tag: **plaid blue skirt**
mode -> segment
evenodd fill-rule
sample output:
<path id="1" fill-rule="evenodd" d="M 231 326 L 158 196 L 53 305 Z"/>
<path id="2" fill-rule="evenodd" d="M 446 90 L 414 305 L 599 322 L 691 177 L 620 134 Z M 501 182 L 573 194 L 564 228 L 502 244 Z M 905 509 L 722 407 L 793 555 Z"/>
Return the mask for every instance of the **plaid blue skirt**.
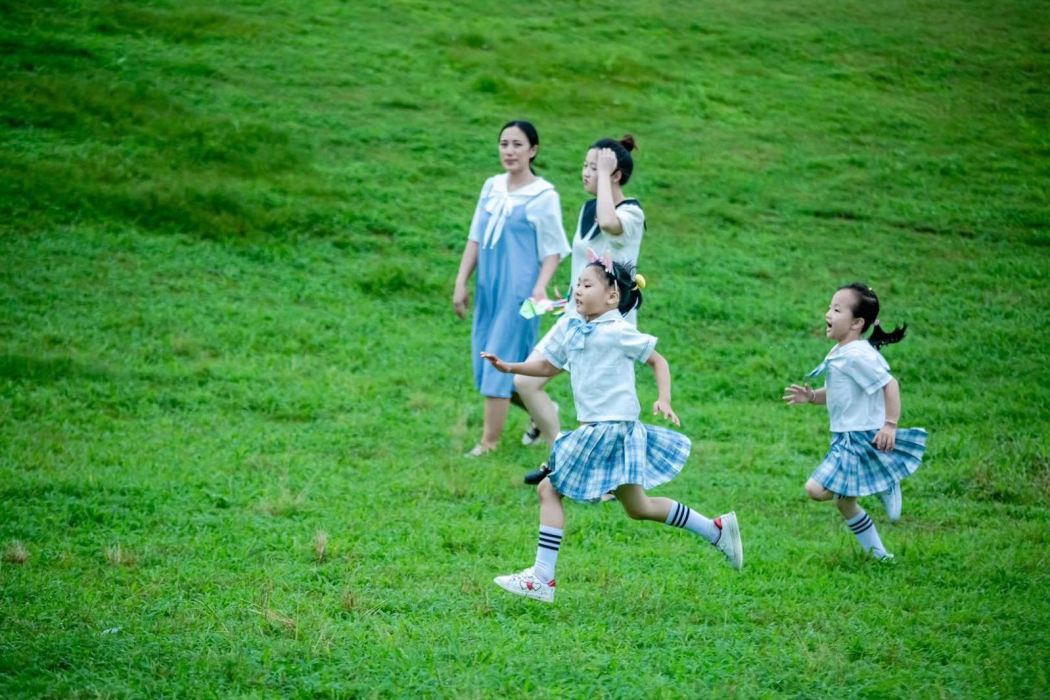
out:
<path id="1" fill-rule="evenodd" d="M 560 436 L 554 443 L 547 465 L 552 470 L 549 479 L 557 492 L 578 501 L 598 501 L 606 493 L 624 484 L 639 484 L 647 490 L 669 481 L 681 471 L 690 453 L 691 441 L 683 435 L 671 430 L 634 421 L 612 421 L 587 424 Z"/>
<path id="2" fill-rule="evenodd" d="M 921 427 L 897 430 L 894 450 L 887 452 L 878 450 L 873 443 L 877 430 L 832 433 L 830 449 L 823 460 L 810 477 L 828 490 L 840 496 L 855 497 L 866 496 L 887 491 L 896 483 L 915 472 L 920 465 L 925 451 L 927 434 Z"/>

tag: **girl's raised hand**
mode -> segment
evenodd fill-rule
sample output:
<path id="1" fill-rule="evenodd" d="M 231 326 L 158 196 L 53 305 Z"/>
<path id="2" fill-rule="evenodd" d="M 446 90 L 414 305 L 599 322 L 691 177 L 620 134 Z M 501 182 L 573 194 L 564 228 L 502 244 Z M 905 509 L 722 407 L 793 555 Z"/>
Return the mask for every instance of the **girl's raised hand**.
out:
<path id="1" fill-rule="evenodd" d="M 504 373 L 510 372 L 510 367 L 497 356 L 493 354 L 481 351 L 480 356 L 491 363 L 496 369 Z"/>
<path id="2" fill-rule="evenodd" d="M 661 414 L 667 419 L 671 421 L 674 425 L 680 427 L 680 420 L 671 407 L 669 403 L 659 399 L 653 403 L 653 415 Z"/>
<path id="3" fill-rule="evenodd" d="M 616 171 L 618 163 L 616 155 L 611 148 L 603 148 L 598 151 L 597 158 L 597 170 L 600 175 L 606 175 L 610 176 Z"/>
<path id="4" fill-rule="evenodd" d="M 803 404 L 812 402 L 815 394 L 814 390 L 810 387 L 794 384 L 784 388 L 784 394 L 781 399 L 790 404 Z"/>

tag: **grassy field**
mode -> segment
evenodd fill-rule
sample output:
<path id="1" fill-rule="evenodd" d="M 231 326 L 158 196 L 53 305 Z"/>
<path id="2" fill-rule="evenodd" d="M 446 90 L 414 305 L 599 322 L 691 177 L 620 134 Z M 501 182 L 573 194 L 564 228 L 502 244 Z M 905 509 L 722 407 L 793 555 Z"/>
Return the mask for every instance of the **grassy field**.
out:
<path id="1" fill-rule="evenodd" d="M 1046 2 L 884 2 L 540 3 L 494 10 L 484 2 L 0 2 L 0 697 L 278 696 L 365 697 L 1046 697 L 1050 692 L 1050 370 L 1047 365 L 1050 290 L 1050 5 Z M 540 172 L 558 186 L 569 229 L 584 198 L 577 172 L 588 143 L 630 130 L 641 145 L 629 193 L 645 205 L 649 225 L 640 268 L 650 281 L 641 322 L 673 366 L 675 407 L 696 447 L 684 474 L 658 491 L 712 515 L 733 508 L 741 519 L 748 565 L 739 573 L 685 532 L 627 520 L 617 505 L 570 506 L 553 607 L 504 595 L 490 578 L 532 563 L 536 532 L 536 496 L 519 481 L 544 455 L 516 442 L 526 418 L 512 413 L 501 450 L 480 461 L 461 458 L 480 432 L 481 404 L 469 377 L 469 325 L 451 314 L 451 285 L 479 187 L 497 169 L 497 128 L 523 116 L 541 130 Z M 909 339 L 884 351 L 902 386 L 905 423 L 931 433 L 925 467 L 904 484 L 905 518 L 891 527 L 874 498 L 867 504 L 896 563 L 883 567 L 865 558 L 831 506 L 806 502 L 801 485 L 827 446 L 824 411 L 783 407 L 778 396 L 824 357 L 823 311 L 837 284 L 865 279 L 882 298 L 884 324 L 910 323 Z M 641 376 L 642 405 L 656 398 L 651 377 Z M 568 380 L 558 379 L 551 392 L 568 408 Z"/>

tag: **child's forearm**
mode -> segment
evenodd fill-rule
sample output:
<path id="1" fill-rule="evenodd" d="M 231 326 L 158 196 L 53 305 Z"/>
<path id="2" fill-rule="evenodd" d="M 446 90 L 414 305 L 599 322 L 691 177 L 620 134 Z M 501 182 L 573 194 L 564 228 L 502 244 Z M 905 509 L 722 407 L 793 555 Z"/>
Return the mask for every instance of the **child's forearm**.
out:
<path id="1" fill-rule="evenodd" d="M 658 393 L 658 399 L 670 403 L 671 399 L 671 376 L 668 362 L 657 352 L 653 350 L 647 363 L 652 368 Z"/>
<path id="2" fill-rule="evenodd" d="M 510 373 L 529 376 L 546 377 L 554 376 L 562 371 L 547 360 L 541 357 L 528 360 L 524 362 L 512 363 L 505 363 Z"/>
<path id="3" fill-rule="evenodd" d="M 885 403 L 885 422 L 894 426 L 897 426 L 901 413 L 901 405 L 899 385 L 896 379 L 891 379 L 889 383 L 883 388 Z"/>
<path id="4" fill-rule="evenodd" d="M 617 236 L 623 233 L 622 224 L 616 214 L 616 208 L 613 199 L 611 177 L 602 177 L 599 173 L 597 192 L 596 219 L 600 229 L 607 234 Z"/>

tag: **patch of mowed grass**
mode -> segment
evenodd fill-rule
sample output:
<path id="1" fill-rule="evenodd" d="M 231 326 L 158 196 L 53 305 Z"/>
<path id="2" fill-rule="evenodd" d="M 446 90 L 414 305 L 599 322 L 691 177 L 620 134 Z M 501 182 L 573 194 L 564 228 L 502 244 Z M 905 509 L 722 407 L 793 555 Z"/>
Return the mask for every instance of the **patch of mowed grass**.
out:
<path id="1" fill-rule="evenodd" d="M 1047 63 L 1039 3 L 837 3 L 574 7 L 542 2 L 510 23 L 475 4 L 236 4 L 89 2 L 0 3 L 0 214 L 0 687 L 5 695 L 651 696 L 1039 696 L 1047 694 L 1050 405 L 1044 396 L 1047 262 Z M 536 498 L 519 480 L 542 456 L 515 443 L 525 418 L 513 413 L 502 450 L 483 462 L 461 459 L 480 429 L 480 400 L 469 387 L 469 325 L 452 318 L 447 298 L 478 187 L 498 166 L 493 147 L 499 123 L 516 116 L 533 117 L 542 132 L 540 171 L 558 186 L 570 228 L 582 198 L 577 173 L 584 148 L 598 136 L 634 131 L 642 145 L 629 193 L 642 199 L 650 223 L 641 266 L 650 280 L 643 321 L 673 365 L 675 406 L 696 449 L 681 477 L 657 491 L 712 515 L 735 507 L 743 523 L 748 566 L 738 575 L 687 534 L 625 519 L 616 504 L 571 506 L 554 607 L 506 597 L 490 579 L 533 560 Z M 832 509 L 805 502 L 800 487 L 828 439 L 824 414 L 780 405 L 780 387 L 803 376 L 827 350 L 820 319 L 833 288 L 859 277 L 879 290 L 887 324 L 910 323 L 910 338 L 884 351 L 903 387 L 905 422 L 931 431 L 926 466 L 904 485 L 905 519 L 888 526 L 876 500 L 866 504 L 898 562 L 886 568 L 864 558 Z M 571 417 L 568 381 L 560 377 L 550 388 Z M 643 406 L 656 395 L 650 377 L 640 376 Z"/>

